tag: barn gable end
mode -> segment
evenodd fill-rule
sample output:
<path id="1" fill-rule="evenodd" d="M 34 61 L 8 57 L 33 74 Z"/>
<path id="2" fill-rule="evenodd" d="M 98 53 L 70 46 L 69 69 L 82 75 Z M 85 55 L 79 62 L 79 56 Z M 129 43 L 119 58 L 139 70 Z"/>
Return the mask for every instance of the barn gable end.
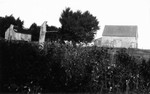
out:
<path id="1" fill-rule="evenodd" d="M 138 30 L 137 26 L 133 25 L 124 25 L 126 26 L 122 25 L 106 25 L 105 27 L 102 35 L 101 46 L 107 47 L 111 47 L 126 48 L 137 48 L 138 46 L 138 37 L 137 28 Z"/>

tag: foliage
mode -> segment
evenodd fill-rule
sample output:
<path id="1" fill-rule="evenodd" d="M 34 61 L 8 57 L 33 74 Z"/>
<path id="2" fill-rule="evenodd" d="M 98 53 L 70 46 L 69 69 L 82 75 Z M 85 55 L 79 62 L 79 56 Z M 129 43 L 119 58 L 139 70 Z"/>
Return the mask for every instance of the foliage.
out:
<path id="1" fill-rule="evenodd" d="M 47 24 L 47 31 L 45 40 L 48 41 L 58 41 L 60 39 L 59 28 L 58 28 L 55 26 L 48 26 Z"/>
<path id="2" fill-rule="evenodd" d="M 71 8 L 66 8 L 62 13 L 60 18 L 59 20 L 62 26 L 61 25 L 60 32 L 62 36 L 62 40 L 66 40 L 71 41 L 74 43 L 78 43 L 83 42 L 87 43 L 92 41 L 94 39 L 94 35 L 99 28 L 98 23 L 99 25 L 99 23 L 96 18 L 96 17 L 91 14 L 87 11 L 83 13 L 80 11 L 73 12 L 73 11 L 69 9 Z"/>
<path id="3" fill-rule="evenodd" d="M 54 41 L 59 39 L 59 35 L 58 32 L 52 32 L 55 31 L 59 31 L 57 27 L 53 26 L 48 26 L 47 24 L 47 30 L 45 40 L 48 41 Z M 31 32 L 32 36 L 32 41 L 39 41 L 40 30 L 40 26 L 39 26 L 35 23 L 34 23 L 30 26 L 29 31 Z"/>
<path id="4" fill-rule="evenodd" d="M 38 48 L 37 46 L 30 43 L 25 42 L 21 41 L 20 42 L 16 41 L 6 41 L 0 43 L 1 56 L 2 74 L 2 91 L 8 93 L 22 92 L 26 92 L 30 89 L 35 87 L 39 87 L 38 91 L 40 90 L 39 83 L 40 80 L 44 78 L 47 72 L 46 73 L 46 68 L 47 66 L 45 62 L 45 60 L 38 50 Z"/>
<path id="5" fill-rule="evenodd" d="M 40 30 L 40 26 L 39 25 L 38 27 L 36 23 L 34 23 L 30 26 L 29 30 L 31 31 L 32 35 L 32 41 L 39 41 Z"/>
<path id="6" fill-rule="evenodd" d="M 147 62 L 143 60 L 139 63 L 138 58 L 132 56 L 127 53 L 127 49 L 120 49 L 116 51 L 113 62 L 114 65 L 112 65 L 112 60 L 110 50 L 115 50 L 110 48 L 90 47 L 79 47 L 75 48 L 71 46 L 63 44 L 60 44 L 56 42 L 49 42 L 45 43 L 43 50 L 39 50 L 37 44 L 28 42 L 16 41 L 12 41 L 0 40 L 0 57 L 2 62 L 0 62 L 1 68 L 0 66 L 1 72 L 1 92 L 8 93 L 32 93 L 36 94 L 41 92 L 42 93 L 46 93 L 50 92 L 55 93 L 86 93 L 115 94 L 119 94 L 124 93 L 128 94 L 133 93 L 139 93 L 148 94 L 150 87 L 149 82 L 150 84 L 150 61 Z"/>

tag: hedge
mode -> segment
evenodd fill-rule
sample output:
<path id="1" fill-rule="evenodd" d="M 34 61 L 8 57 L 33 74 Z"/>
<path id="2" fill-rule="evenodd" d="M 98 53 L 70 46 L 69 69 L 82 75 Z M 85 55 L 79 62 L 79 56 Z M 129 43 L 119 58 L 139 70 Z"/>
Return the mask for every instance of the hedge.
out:
<path id="1" fill-rule="evenodd" d="M 37 44 L 32 42 L 12 41 L 0 40 L 0 60 L 1 77 L 0 81 L 1 85 L 1 92 L 4 93 L 35 93 L 33 94 L 42 93 L 89 93 L 111 94 L 130 93 L 148 93 L 150 88 L 150 61 L 146 62 L 144 59 L 139 62 L 139 58 L 132 56 L 127 53 L 127 49 L 121 49 L 117 50 L 115 55 L 113 57 L 113 65 L 112 62 L 112 55 L 111 50 L 115 50 L 114 48 L 92 47 L 79 47 L 75 48 L 71 46 L 63 44 L 55 43 L 56 42 L 49 43 L 45 43 L 45 46 L 43 50 L 39 49 Z"/>

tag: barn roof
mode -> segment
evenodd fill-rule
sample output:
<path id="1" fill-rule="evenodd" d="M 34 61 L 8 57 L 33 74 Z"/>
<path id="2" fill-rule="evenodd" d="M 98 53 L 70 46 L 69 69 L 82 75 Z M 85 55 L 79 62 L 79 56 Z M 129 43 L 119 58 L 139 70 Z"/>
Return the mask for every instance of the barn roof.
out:
<path id="1" fill-rule="evenodd" d="M 137 37 L 137 26 L 135 25 L 106 25 L 103 32 L 102 36 L 110 36 L 123 37 Z"/>

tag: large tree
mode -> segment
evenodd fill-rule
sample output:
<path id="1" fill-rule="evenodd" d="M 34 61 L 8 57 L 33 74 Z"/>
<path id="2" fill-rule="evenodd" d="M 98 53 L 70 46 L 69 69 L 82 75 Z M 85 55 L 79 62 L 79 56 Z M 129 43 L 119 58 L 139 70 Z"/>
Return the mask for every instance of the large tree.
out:
<path id="1" fill-rule="evenodd" d="M 15 19 L 13 15 L 9 15 L 11 16 L 0 17 L 0 37 L 3 37 L 3 39 L 5 35 L 5 31 L 9 28 L 10 24 L 12 24 L 20 28 L 24 28 L 23 27 L 24 22 L 20 20 L 20 18 Z"/>
<path id="2" fill-rule="evenodd" d="M 62 26 L 61 25 L 60 32 L 62 36 L 62 40 L 64 41 L 65 40 L 72 41 L 74 45 L 81 42 L 86 43 L 91 42 L 94 38 L 94 34 L 95 36 L 96 32 L 99 28 L 98 23 L 99 25 L 99 23 L 96 17 L 89 13 L 89 11 L 85 11 L 83 14 L 82 12 L 78 10 L 79 11 L 73 12 L 70 8 L 66 8 L 65 11 L 64 9 L 59 20 Z"/>

